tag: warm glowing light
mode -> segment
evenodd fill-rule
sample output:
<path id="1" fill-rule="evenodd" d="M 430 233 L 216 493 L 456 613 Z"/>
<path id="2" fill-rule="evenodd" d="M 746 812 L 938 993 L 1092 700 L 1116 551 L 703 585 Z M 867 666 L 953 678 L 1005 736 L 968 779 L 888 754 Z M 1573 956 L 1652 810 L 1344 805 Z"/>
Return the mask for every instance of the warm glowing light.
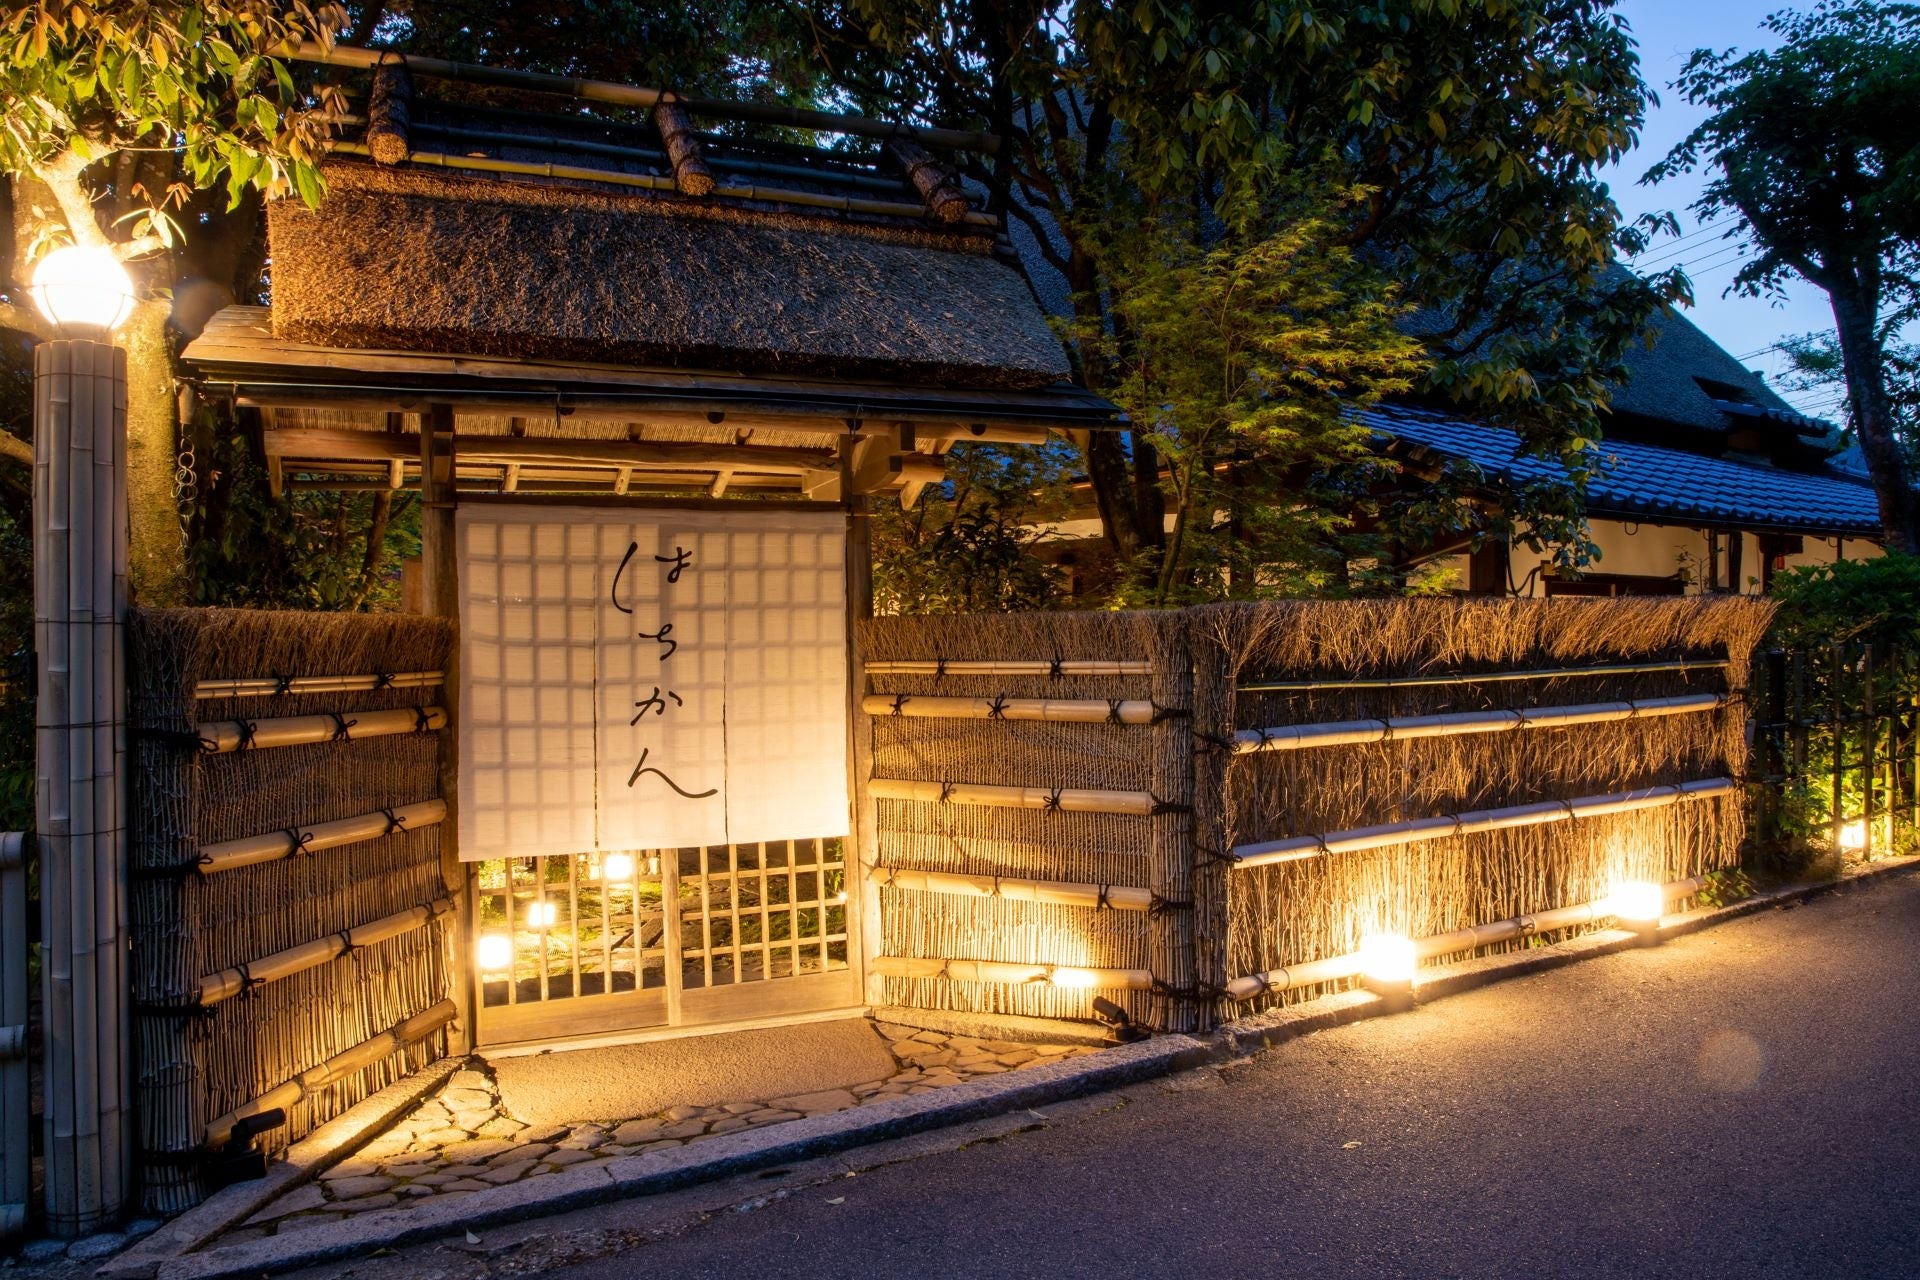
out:
<path id="1" fill-rule="evenodd" d="M 549 928 L 557 923 L 558 915 L 556 903 L 543 899 L 528 903 L 525 915 L 525 923 L 528 928 L 542 930 Z"/>
<path id="2" fill-rule="evenodd" d="M 1665 891 L 1661 885 L 1648 881 L 1626 881 L 1615 885 L 1604 904 L 1605 913 L 1627 923 L 1657 923 L 1665 912 Z"/>
<path id="3" fill-rule="evenodd" d="M 1842 849 L 1853 851 L 1863 850 L 1867 843 L 1867 824 L 1860 819 L 1842 825 L 1839 835 L 1839 844 Z"/>
<path id="4" fill-rule="evenodd" d="M 833 899 L 835 903 L 843 904 L 848 901 L 848 891 L 842 890 L 835 895 Z"/>
<path id="5" fill-rule="evenodd" d="M 39 309 L 55 324 L 62 327 L 85 327 L 110 330 L 126 320 L 133 306 L 133 284 L 125 270 L 109 249 L 67 246 L 47 254 L 34 268 L 31 292 Z"/>
<path id="6" fill-rule="evenodd" d="M 632 856 L 622 853 L 611 853 L 605 857 L 602 867 L 602 878 L 608 882 L 623 883 L 632 881 L 635 873 L 635 862 Z"/>
<path id="7" fill-rule="evenodd" d="M 1049 975 L 1050 982 L 1056 987 L 1076 989 L 1091 989 L 1098 985 L 1098 976 L 1089 970 L 1074 968 L 1055 968 Z"/>
<path id="8" fill-rule="evenodd" d="M 481 936 L 476 942 L 476 957 L 480 970 L 484 973 L 503 972 L 510 968 L 512 961 L 512 940 L 504 934 L 487 934 Z"/>
<path id="9" fill-rule="evenodd" d="M 1413 942 L 1404 936 L 1393 934 L 1373 934 L 1363 940 L 1358 953 L 1362 975 L 1373 983 L 1398 985 L 1412 983 L 1417 966 L 1417 955 Z"/>

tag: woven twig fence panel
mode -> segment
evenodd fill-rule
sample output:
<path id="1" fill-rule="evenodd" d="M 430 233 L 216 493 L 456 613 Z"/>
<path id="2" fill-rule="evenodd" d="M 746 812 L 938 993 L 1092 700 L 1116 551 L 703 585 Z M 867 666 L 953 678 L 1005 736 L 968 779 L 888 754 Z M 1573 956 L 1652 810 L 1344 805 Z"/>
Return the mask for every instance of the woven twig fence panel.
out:
<path id="1" fill-rule="evenodd" d="M 947 978 L 886 977 L 884 1000 L 908 1006 L 1061 1018 L 1090 1019 L 1096 995 L 1113 1000 L 1146 1025 L 1190 1028 L 1198 1014 L 1184 985 L 1191 954 L 1185 901 L 1191 771 L 1180 615 L 1135 613 L 1050 614 L 884 618 L 865 624 L 861 642 L 867 663 L 936 663 L 935 671 L 867 674 L 866 692 L 887 699 L 1048 699 L 1063 702 L 1153 702 L 1159 712 L 1154 723 L 1095 723 L 881 714 L 868 716 L 871 779 L 1116 793 L 1116 805 L 1150 800 L 1154 812 L 1076 812 L 1050 804 L 1025 809 L 928 800 L 878 799 L 868 857 L 876 866 L 1045 882 L 1152 890 L 1153 911 L 1090 907 L 891 887 L 879 887 L 879 955 L 1150 973 L 1150 988 L 1096 989 L 1065 981 L 983 982 Z M 1041 663 L 1039 674 L 958 672 L 946 668 L 980 662 Z M 1080 674 L 1088 663 L 1134 664 L 1125 674 Z"/>
<path id="2" fill-rule="evenodd" d="M 1224 797 L 1219 849 L 1528 803 L 1564 801 L 1710 778 L 1738 779 L 1742 771 L 1748 660 L 1772 613 L 1765 603 L 1724 597 L 1645 600 L 1432 601 L 1281 603 L 1201 609 L 1193 614 L 1198 661 L 1225 692 L 1212 732 L 1473 711 L 1529 709 L 1700 694 L 1729 695 L 1723 703 L 1696 712 L 1506 732 L 1422 737 L 1231 756 L 1218 765 Z M 1669 882 L 1734 864 L 1744 835 L 1745 800 L 1738 790 L 1672 806 L 1320 856 L 1282 865 L 1239 869 L 1202 854 L 1200 876 L 1226 895 L 1227 945 L 1210 982 L 1352 952 L 1369 932 L 1386 931 L 1416 938 L 1601 898 L 1622 878 Z M 1404 680 L 1685 661 L 1705 665 L 1599 676 L 1351 686 L 1357 680 Z M 1323 686 L 1259 692 L 1259 684 L 1314 685 Z"/>
<path id="3" fill-rule="evenodd" d="M 444 670 L 453 638 L 449 623 L 421 617 L 182 609 L 137 611 L 130 624 L 136 752 L 132 890 L 137 1074 L 146 1205 L 167 1213 L 195 1204 L 207 1192 L 200 1171 L 208 1124 L 448 997 L 452 947 L 445 918 L 201 1009 L 196 1001 L 198 980 L 444 897 L 439 827 L 396 831 L 378 838 L 211 874 L 198 870 L 202 846 L 416 804 L 440 795 L 440 743 L 432 732 L 352 739 L 355 714 L 444 704 L 449 692 L 437 686 L 200 699 L 195 692 L 200 681 Z M 445 1053 L 445 1031 L 293 1103 L 285 1126 L 261 1135 L 264 1148 L 281 1149 L 371 1093 Z M 217 721 L 338 714 L 345 730 L 336 741 L 210 754 L 200 748 L 195 726 Z"/>

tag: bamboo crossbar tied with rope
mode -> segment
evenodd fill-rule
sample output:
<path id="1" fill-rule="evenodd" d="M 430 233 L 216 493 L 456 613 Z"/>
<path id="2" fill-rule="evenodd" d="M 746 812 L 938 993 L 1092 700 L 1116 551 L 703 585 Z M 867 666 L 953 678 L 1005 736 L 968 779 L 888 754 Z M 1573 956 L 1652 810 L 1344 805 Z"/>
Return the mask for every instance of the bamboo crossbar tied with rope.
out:
<path id="1" fill-rule="evenodd" d="M 254 696 L 286 696 L 329 693 L 373 691 L 388 688 L 417 688 L 438 686 L 444 682 L 444 671 L 422 671 L 389 674 L 337 675 L 278 678 L 253 678 L 202 680 L 196 684 L 195 697 L 201 700 L 229 697 Z"/>
<path id="2" fill-rule="evenodd" d="M 231 871 L 303 853 L 310 853 L 429 827 L 446 819 L 446 803 L 437 799 L 323 823 L 285 829 L 202 846 L 196 867 L 203 875 Z"/>
<path id="3" fill-rule="evenodd" d="M 1454 673 L 1346 679 L 1312 679 L 1273 681 L 1256 679 L 1241 682 L 1235 687 L 1242 693 L 1314 692 L 1365 689 L 1390 689 L 1560 679 L 1604 677 L 1724 669 L 1729 665 L 1728 659 L 1691 659 L 1644 663 L 1620 663 L 1583 667 L 1507 670 L 1478 673 Z"/>
<path id="4" fill-rule="evenodd" d="M 1720 708 L 1728 702 L 1725 694 L 1708 693 L 1670 697 L 1508 710 L 1462 712 L 1295 725 L 1237 731 L 1234 736 L 1234 753 L 1243 754 L 1426 738 L 1562 727 L 1702 712 Z"/>
<path id="5" fill-rule="evenodd" d="M 903 695 L 869 695 L 862 699 L 862 711 L 871 716 L 901 716 L 911 718 L 976 719 L 1062 723 L 1148 725 L 1156 720 L 1156 708 L 1150 700 L 1055 699 L 1015 698 L 999 695 L 991 697 L 940 697 Z"/>
<path id="6" fill-rule="evenodd" d="M 439 705 L 394 710 L 320 714 L 266 719 L 207 722 L 196 727 L 201 749 L 208 754 L 222 754 L 240 750 L 300 745 L 420 732 L 436 732 L 446 726 L 446 713 Z"/>
<path id="7" fill-rule="evenodd" d="M 1534 803 L 1427 818 L 1235 846 L 1229 855 L 1238 868 L 1268 866 L 1516 827 L 1548 824 L 1635 811 L 1730 794 L 1739 786 L 1731 778 L 1717 777 L 1620 793 Z"/>
<path id="8" fill-rule="evenodd" d="M 1496 944 L 1598 922 L 1613 914 L 1608 899 L 1604 899 L 1518 916 L 1414 940 L 1414 953 L 1418 959 L 1468 952 Z M 1360 976 L 1365 964 L 1360 953 L 1349 953 L 1232 979 L 1223 990 L 1227 999 L 1241 1002 L 1269 992 L 1282 992 Z M 1697 876 L 1662 885 L 1663 897 L 1668 901 L 1693 894 L 1705 884 L 1704 877 Z"/>
<path id="9" fill-rule="evenodd" d="M 935 659 L 931 660 L 871 661 L 863 665 L 868 675 L 931 675 L 936 677 L 983 676 L 1097 677 L 1146 676 L 1152 674 L 1152 664 L 1148 661 L 1054 660 L 993 660 L 971 661 Z"/>
<path id="10" fill-rule="evenodd" d="M 420 928 L 454 909 L 451 899 L 443 897 L 431 903 L 401 912 L 199 978 L 194 1001 L 202 1007 L 208 1007 L 262 985 L 318 967 L 348 952 L 396 938 Z"/>
<path id="11" fill-rule="evenodd" d="M 459 1010 L 452 999 L 442 1001 L 386 1031 L 347 1050 L 208 1124 L 204 1135 L 207 1147 L 223 1146 L 239 1121 L 273 1110 L 290 1107 L 302 1099 L 406 1049 L 454 1022 Z"/>
<path id="12" fill-rule="evenodd" d="M 1099 813 L 1148 816 L 1163 812 L 1168 809 L 1149 792 L 1139 791 L 1026 787 L 999 785 L 911 781 L 895 779 L 874 779 L 867 784 L 872 798 L 970 806 L 1043 810 L 1051 812 Z"/>
<path id="13" fill-rule="evenodd" d="M 1041 965 L 996 961 L 917 957 L 877 956 L 873 960 L 869 971 L 885 977 L 1013 984 L 1043 983 L 1074 989 L 1153 990 L 1153 975 L 1145 969 L 1117 969 L 1056 965 Z"/>
<path id="14" fill-rule="evenodd" d="M 1055 905 L 1135 911 L 1152 910 L 1153 892 L 1145 888 L 1049 881 L 884 867 L 872 867 L 867 872 L 870 884 L 881 887 L 969 896 L 993 897 Z"/>

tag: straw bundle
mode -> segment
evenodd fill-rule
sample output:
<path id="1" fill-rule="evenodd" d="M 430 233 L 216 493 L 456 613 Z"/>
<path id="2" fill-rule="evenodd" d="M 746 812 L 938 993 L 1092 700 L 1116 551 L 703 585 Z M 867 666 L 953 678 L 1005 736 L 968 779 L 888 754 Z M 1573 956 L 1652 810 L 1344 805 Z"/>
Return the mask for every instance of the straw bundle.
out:
<path id="1" fill-rule="evenodd" d="M 452 940 L 443 914 L 398 933 L 366 927 L 436 903 L 445 893 L 440 870 L 439 744 L 435 733 L 405 733 L 208 755 L 197 744 L 201 723 L 340 714 L 368 718 L 435 701 L 432 688 L 291 683 L 286 695 L 195 696 L 202 682 L 346 676 L 444 670 L 452 628 L 436 618 L 159 609 L 135 614 L 131 627 L 138 771 L 133 845 L 136 1051 L 148 1209 L 175 1212 L 204 1195 L 196 1164 L 209 1124 L 328 1062 L 437 1005 L 449 995 Z M 419 1042 L 301 1092 L 288 1108 L 289 1123 L 261 1140 L 272 1150 L 296 1139 L 355 1102 L 444 1052 L 443 1027 Z M 201 979 L 308 949 L 346 931 L 369 944 L 297 969 L 274 961 L 272 980 L 195 1013 Z M 208 875 L 199 861 L 207 851 L 257 846 L 262 856 L 235 858 Z M 399 825 L 366 820 L 385 809 L 411 819 Z M 364 831 L 356 842 L 332 838 Z"/>

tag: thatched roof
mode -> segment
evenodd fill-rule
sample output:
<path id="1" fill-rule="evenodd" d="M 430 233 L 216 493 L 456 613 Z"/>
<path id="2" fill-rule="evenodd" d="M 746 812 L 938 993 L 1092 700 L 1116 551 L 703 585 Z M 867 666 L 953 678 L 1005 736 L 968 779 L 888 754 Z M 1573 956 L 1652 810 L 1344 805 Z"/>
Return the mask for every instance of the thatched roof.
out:
<path id="1" fill-rule="evenodd" d="M 317 212 L 286 200 L 270 210 L 274 333 L 281 339 L 334 346 L 643 363 L 686 367 L 1014 389 L 1047 385 L 1069 373 L 1063 352 L 1017 271 L 993 257 L 991 240 L 972 234 L 935 232 L 556 184 L 335 161 L 327 165 L 328 195 Z"/>

